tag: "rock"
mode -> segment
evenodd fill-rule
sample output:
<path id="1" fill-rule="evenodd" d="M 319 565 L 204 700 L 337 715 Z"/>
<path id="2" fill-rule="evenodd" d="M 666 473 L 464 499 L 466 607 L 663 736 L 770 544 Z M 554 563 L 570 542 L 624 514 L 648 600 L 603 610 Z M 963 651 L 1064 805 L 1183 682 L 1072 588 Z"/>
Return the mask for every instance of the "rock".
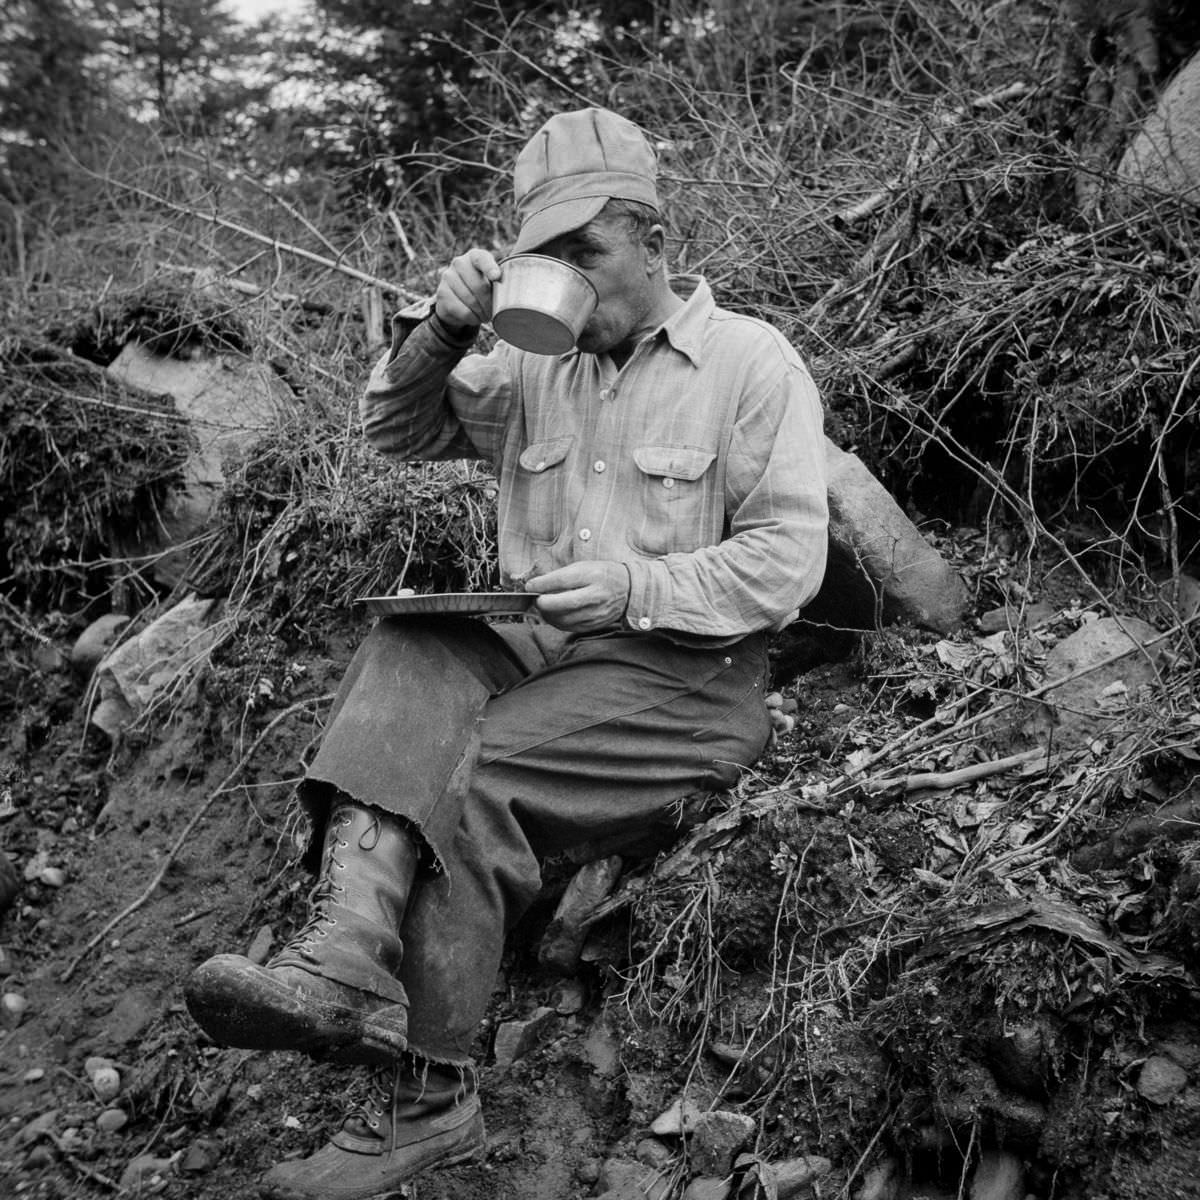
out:
<path id="1" fill-rule="evenodd" d="M 587 990 L 583 982 L 577 979 L 567 979 L 555 991 L 553 1007 L 558 1014 L 564 1016 L 575 1015 L 583 1009 L 586 1003 L 587 995 Z"/>
<path id="2" fill-rule="evenodd" d="M 46 1073 L 43 1067 L 34 1067 L 25 1071 L 21 1077 L 24 1084 L 29 1084 L 38 1082 L 44 1079 Z"/>
<path id="3" fill-rule="evenodd" d="M 775 1180 L 777 1192 L 777 1200 L 791 1200 L 811 1187 L 832 1170 L 832 1163 L 830 1159 L 818 1156 L 804 1156 L 774 1164 Z"/>
<path id="4" fill-rule="evenodd" d="M 1125 182 L 1177 197 L 1193 204 L 1200 204 L 1200 125 L 1195 117 L 1200 108 L 1200 54 L 1196 54 L 1182 66 L 1164 89 L 1153 112 L 1145 120 L 1140 131 L 1131 139 L 1118 165 L 1118 178 Z"/>
<path id="5" fill-rule="evenodd" d="M 96 1126 L 102 1131 L 108 1133 L 115 1133 L 122 1129 L 128 1122 L 129 1118 L 127 1113 L 119 1108 L 109 1108 L 100 1113 L 96 1120 Z"/>
<path id="6" fill-rule="evenodd" d="M 108 372 L 122 383 L 158 395 L 171 395 L 179 412 L 189 420 L 197 447 L 184 468 L 184 487 L 172 495 L 159 517 L 164 536 L 157 545 L 140 548 L 146 553 L 180 546 L 178 551 L 156 554 L 151 569 L 157 581 L 171 588 L 183 580 L 190 558 L 181 545 L 200 531 L 224 488 L 223 463 L 230 453 L 246 447 L 275 425 L 280 414 L 295 409 L 294 396 L 267 363 L 254 362 L 238 354 L 205 355 L 189 360 L 159 355 L 131 340 L 108 367 Z"/>
<path id="7" fill-rule="evenodd" d="M 855 1194 L 855 1200 L 897 1200 L 899 1193 L 899 1168 L 895 1160 L 889 1158 L 882 1161 L 867 1172 L 861 1187 Z"/>
<path id="8" fill-rule="evenodd" d="M 113 1066 L 103 1066 L 96 1069 L 90 1076 L 92 1087 L 98 1099 L 105 1103 L 113 1099 L 121 1092 L 121 1079 L 118 1071 Z"/>
<path id="9" fill-rule="evenodd" d="M 193 1142 L 184 1153 L 179 1163 L 180 1172 L 186 1174 L 198 1174 L 210 1171 L 220 1161 L 220 1145 L 212 1139 L 201 1138 Z"/>
<path id="10" fill-rule="evenodd" d="M 732 1190 L 732 1183 L 727 1179 L 720 1179 L 699 1177 L 693 1179 L 688 1185 L 683 1194 L 682 1200 L 726 1200 Z"/>
<path id="11" fill-rule="evenodd" d="M 1039 1025 L 1030 1023 L 1014 1027 L 1002 1036 L 991 1037 L 986 1041 L 988 1065 L 998 1082 L 1003 1086 L 1027 1096 L 1036 1097 L 1043 1095 L 1046 1089 L 1045 1037 Z"/>
<path id="12" fill-rule="evenodd" d="M 58 647 L 49 641 L 38 644 L 31 653 L 31 660 L 35 668 L 44 674 L 55 674 L 67 667 L 68 659 Z"/>
<path id="13" fill-rule="evenodd" d="M 650 1126 L 650 1132 L 658 1137 L 668 1136 L 679 1137 L 692 1132 L 698 1119 L 703 1115 L 703 1111 L 695 1102 L 680 1096 L 672 1105 L 655 1119 Z"/>
<path id="14" fill-rule="evenodd" d="M 259 928 L 247 949 L 246 956 L 250 962 L 259 965 L 265 963 L 270 954 L 275 935 L 270 925 Z"/>
<path id="15" fill-rule="evenodd" d="M 27 1170 L 40 1170 L 53 1165 L 55 1161 L 55 1153 L 53 1148 L 48 1145 L 40 1144 L 33 1147 L 26 1157 L 24 1165 Z"/>
<path id="16" fill-rule="evenodd" d="M 583 1044 L 583 1053 L 594 1072 L 605 1079 L 614 1076 L 620 1068 L 620 1040 L 602 1020 L 593 1025 L 589 1030 Z"/>
<path id="17" fill-rule="evenodd" d="M 1143 1064 L 1138 1074 L 1136 1087 L 1140 1095 L 1150 1103 L 1161 1106 L 1169 1104 L 1180 1091 L 1188 1084 L 1188 1074 L 1186 1070 L 1170 1058 L 1158 1055 L 1151 1055 Z"/>
<path id="18" fill-rule="evenodd" d="M 0 852 L 0 915 L 9 908 L 19 894 L 21 886 L 21 881 L 16 870 L 7 856 Z"/>
<path id="19" fill-rule="evenodd" d="M 1021 1162 L 1011 1151 L 999 1150 L 989 1150 L 982 1153 L 972 1176 L 969 1195 L 971 1200 L 1025 1200 L 1025 1172 Z"/>
<path id="20" fill-rule="evenodd" d="M 753 1139 L 757 1126 L 752 1118 L 744 1114 L 719 1110 L 703 1113 L 695 1122 L 689 1152 L 691 1166 L 699 1176 L 724 1177 L 730 1173 L 735 1156 Z"/>
<path id="21" fill-rule="evenodd" d="M 565 975 L 574 974 L 578 967 L 586 933 L 584 922 L 611 892 L 620 875 L 624 860 L 619 855 L 611 855 L 583 865 L 571 879 L 548 926 L 539 950 L 539 960 L 545 965 Z"/>
<path id="22" fill-rule="evenodd" d="M 101 704 L 91 713 L 91 722 L 112 737 L 168 687 L 177 687 L 205 656 L 219 636 L 220 601 L 190 595 L 158 616 L 145 628 L 103 658 L 95 671 Z M 103 702 L 112 702 L 106 709 Z"/>
<path id="23" fill-rule="evenodd" d="M 94 620 L 76 640 L 70 652 L 70 663 L 81 675 L 91 676 L 130 619 L 129 614 L 109 613 Z"/>
<path id="24" fill-rule="evenodd" d="M 619 1159 L 609 1159 L 602 1164 L 597 1185 L 602 1200 L 665 1200 L 670 1191 L 669 1178 L 638 1163 Z"/>
<path id="25" fill-rule="evenodd" d="M 1186 573 L 1180 573 L 1158 587 L 1159 602 L 1171 618 L 1177 621 L 1188 620 L 1200 610 L 1200 580 Z"/>
<path id="26" fill-rule="evenodd" d="M 1085 745 L 1106 727 L 1124 719 L 1125 696 L 1155 679 L 1154 649 L 1144 652 L 1138 648 L 1156 636 L 1157 631 L 1147 623 L 1135 617 L 1103 617 L 1086 624 L 1048 650 L 1043 669 L 1047 685 L 1064 679 L 1060 687 L 1051 686 L 1042 698 L 1052 713 L 1055 728 L 1045 731 L 1041 739 L 1044 743 L 1052 739 L 1057 747 Z M 1122 657 L 1077 677 L 1072 676 L 1123 651 Z M 1062 702 L 1062 708 L 1056 708 L 1056 699 Z"/>
<path id="27" fill-rule="evenodd" d="M 173 1174 L 175 1158 L 160 1158 L 149 1155 L 140 1155 L 131 1160 L 123 1171 L 119 1181 L 119 1189 L 123 1191 L 128 1190 L 136 1192 L 154 1186 L 156 1182 L 165 1180 Z"/>
<path id="28" fill-rule="evenodd" d="M 981 631 L 986 634 L 992 634 L 1003 631 L 1034 627 L 1052 619 L 1058 611 L 1053 605 L 1045 602 L 1040 602 L 1022 607 L 1011 604 L 988 611 L 980 617 L 978 623 Z"/>
<path id="29" fill-rule="evenodd" d="M 520 1021 L 512 1021 L 501 1024 L 496 1031 L 494 1047 L 495 1065 L 503 1070 L 531 1051 L 544 1039 L 556 1018 L 554 1010 L 548 1007 L 539 1007 L 530 1018 Z"/>
<path id="30" fill-rule="evenodd" d="M 15 1135 L 15 1145 L 21 1147 L 32 1145 L 53 1130 L 58 1120 L 60 1113 L 58 1109 L 52 1109 L 31 1120 L 20 1129 Z"/>
<path id="31" fill-rule="evenodd" d="M 62 887 L 66 881 L 66 877 L 65 873 L 61 868 L 53 866 L 48 866 L 41 871 L 38 877 L 40 882 L 46 886 L 57 889 Z"/>
<path id="32" fill-rule="evenodd" d="M 873 629 L 881 621 L 903 620 L 940 633 L 949 633 L 961 625 L 967 606 L 966 590 L 960 578 L 899 508 L 893 498 L 856 455 L 844 452 L 826 438 L 826 460 L 829 509 L 829 558 L 825 579 L 817 596 L 802 614 L 804 622 L 827 623 L 838 629 Z"/>
<path id="33" fill-rule="evenodd" d="M 663 1167 L 673 1158 L 672 1150 L 656 1138 L 645 1138 L 637 1143 L 635 1150 L 635 1156 L 638 1161 L 646 1165 L 657 1168 Z"/>
<path id="34" fill-rule="evenodd" d="M 580 1183 L 589 1186 L 596 1184 L 600 1177 L 601 1171 L 601 1163 L 595 1159 L 585 1159 L 577 1166 L 575 1174 Z"/>
<path id="35" fill-rule="evenodd" d="M 22 994 L 14 992 L 5 992 L 0 998 L 0 1012 L 7 1027 L 11 1029 L 19 1025 L 28 1007 L 28 1001 Z"/>

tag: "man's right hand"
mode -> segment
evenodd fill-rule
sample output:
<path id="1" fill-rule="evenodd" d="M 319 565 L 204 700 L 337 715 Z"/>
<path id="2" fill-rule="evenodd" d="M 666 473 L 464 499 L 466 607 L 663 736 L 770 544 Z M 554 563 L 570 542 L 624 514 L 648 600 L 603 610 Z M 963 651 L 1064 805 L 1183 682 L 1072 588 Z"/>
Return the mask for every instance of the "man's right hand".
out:
<path id="1" fill-rule="evenodd" d="M 440 321 L 449 329 L 458 330 L 477 327 L 490 320 L 492 313 L 492 285 L 501 278 L 501 268 L 489 250 L 474 248 L 455 258 L 442 272 L 435 297 L 435 312 Z"/>

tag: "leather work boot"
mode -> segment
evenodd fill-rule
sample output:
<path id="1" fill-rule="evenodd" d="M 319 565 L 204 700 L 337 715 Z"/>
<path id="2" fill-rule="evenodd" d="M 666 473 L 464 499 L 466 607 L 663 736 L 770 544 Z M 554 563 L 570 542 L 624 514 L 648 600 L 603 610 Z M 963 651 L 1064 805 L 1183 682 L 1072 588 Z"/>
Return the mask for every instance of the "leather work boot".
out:
<path id="1" fill-rule="evenodd" d="M 192 1017 L 213 1040 L 224 1045 L 263 1050 L 301 1049 L 316 1058 L 341 1063 L 394 1063 L 407 1044 L 407 995 L 396 977 L 404 951 L 398 934 L 417 864 L 417 849 L 402 822 L 367 806 L 342 802 L 330 812 L 319 878 L 311 894 L 309 921 L 262 967 L 237 954 L 221 954 L 200 965 L 185 984 L 185 998 Z"/>
<path id="2" fill-rule="evenodd" d="M 403 1184 L 421 1171 L 484 1159 L 486 1143 L 479 1097 L 459 1079 L 434 1075 L 421 1081 L 397 1068 L 376 1071 L 364 1108 L 348 1116 L 328 1144 L 307 1159 L 284 1161 L 271 1169 L 260 1179 L 261 1195 L 269 1200 L 380 1200 L 405 1195 Z"/>

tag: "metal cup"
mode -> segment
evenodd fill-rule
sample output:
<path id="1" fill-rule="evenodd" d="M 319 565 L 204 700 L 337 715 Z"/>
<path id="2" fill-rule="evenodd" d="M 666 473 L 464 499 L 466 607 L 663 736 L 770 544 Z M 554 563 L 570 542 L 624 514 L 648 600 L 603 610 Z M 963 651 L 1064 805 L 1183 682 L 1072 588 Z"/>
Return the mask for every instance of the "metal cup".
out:
<path id="1" fill-rule="evenodd" d="M 497 335 L 514 346 L 532 353 L 550 355 L 562 354 L 572 349 L 599 301 L 596 291 L 589 278 L 559 259 L 537 254 L 519 254 L 501 261 L 501 279 L 494 285 L 492 325 Z"/>

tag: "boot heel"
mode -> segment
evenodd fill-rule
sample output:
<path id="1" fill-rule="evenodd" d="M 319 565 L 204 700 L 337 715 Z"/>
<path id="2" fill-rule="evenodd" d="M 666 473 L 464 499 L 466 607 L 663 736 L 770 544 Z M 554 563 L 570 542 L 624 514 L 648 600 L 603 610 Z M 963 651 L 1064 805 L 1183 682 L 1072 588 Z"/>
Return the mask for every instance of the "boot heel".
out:
<path id="1" fill-rule="evenodd" d="M 364 1019 L 362 1025 L 362 1043 L 368 1048 L 381 1051 L 388 1055 L 399 1055 L 407 1049 L 407 1006 L 396 1004 L 377 1009 Z"/>

